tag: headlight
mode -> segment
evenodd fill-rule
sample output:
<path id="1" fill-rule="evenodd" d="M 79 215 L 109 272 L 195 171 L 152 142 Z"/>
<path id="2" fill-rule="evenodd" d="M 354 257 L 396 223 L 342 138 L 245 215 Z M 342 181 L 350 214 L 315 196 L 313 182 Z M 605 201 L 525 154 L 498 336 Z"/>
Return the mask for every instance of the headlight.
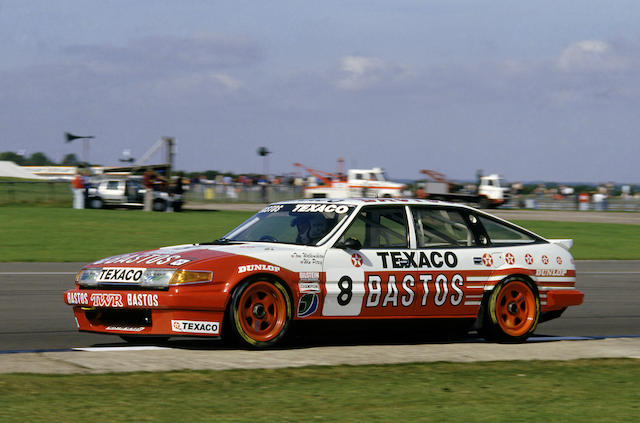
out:
<path id="1" fill-rule="evenodd" d="M 136 283 L 142 287 L 158 289 L 159 288 L 166 288 L 172 285 L 176 285 L 211 282 L 213 278 L 212 272 L 208 271 L 198 271 L 167 269 L 144 269 L 141 276 L 137 282 L 130 280 L 120 280 L 111 273 L 111 269 L 93 268 L 81 270 L 76 277 L 76 281 L 79 285 L 87 287 L 95 287 L 102 283 L 114 284 L 121 283 Z M 101 279 L 103 272 L 108 279 Z"/>
<path id="2" fill-rule="evenodd" d="M 208 271 L 170 270 L 172 269 L 147 269 L 144 273 L 140 285 L 143 286 L 158 288 L 165 288 L 171 285 L 175 285 L 210 282 L 212 281 L 212 272 Z"/>
<path id="3" fill-rule="evenodd" d="M 96 286 L 98 283 L 98 279 L 102 269 L 98 268 L 93 268 L 91 269 L 84 269 L 79 272 L 76 276 L 76 283 L 83 286 Z"/>
<path id="4" fill-rule="evenodd" d="M 144 287 L 157 288 L 163 288 L 168 287 L 169 283 L 173 276 L 176 271 L 175 270 L 159 269 L 146 269 L 140 281 L 140 285 Z"/>

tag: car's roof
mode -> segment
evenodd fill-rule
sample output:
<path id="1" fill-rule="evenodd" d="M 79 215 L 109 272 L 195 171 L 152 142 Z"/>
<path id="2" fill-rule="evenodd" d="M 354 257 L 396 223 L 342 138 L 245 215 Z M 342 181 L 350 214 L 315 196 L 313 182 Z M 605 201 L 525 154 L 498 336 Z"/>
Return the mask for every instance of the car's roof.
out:
<path id="1" fill-rule="evenodd" d="M 275 204 L 291 204 L 312 203 L 310 204 L 325 203 L 352 205 L 356 206 L 363 205 L 432 205 L 447 206 L 472 209 L 471 207 L 458 203 L 454 203 L 436 200 L 419 199 L 409 198 L 353 198 L 333 199 L 323 198 L 303 199 L 282 201 Z"/>

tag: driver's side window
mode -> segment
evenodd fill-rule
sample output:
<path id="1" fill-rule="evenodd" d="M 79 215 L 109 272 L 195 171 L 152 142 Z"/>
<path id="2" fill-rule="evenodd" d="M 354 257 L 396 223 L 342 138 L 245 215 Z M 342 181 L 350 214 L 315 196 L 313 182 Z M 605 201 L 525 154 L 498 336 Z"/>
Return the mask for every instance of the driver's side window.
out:
<path id="1" fill-rule="evenodd" d="M 343 242 L 350 238 L 358 240 L 364 248 L 407 248 L 408 244 L 408 234 L 406 217 L 405 212 L 403 207 L 364 207 L 358 214 L 350 226 L 343 235 Z"/>

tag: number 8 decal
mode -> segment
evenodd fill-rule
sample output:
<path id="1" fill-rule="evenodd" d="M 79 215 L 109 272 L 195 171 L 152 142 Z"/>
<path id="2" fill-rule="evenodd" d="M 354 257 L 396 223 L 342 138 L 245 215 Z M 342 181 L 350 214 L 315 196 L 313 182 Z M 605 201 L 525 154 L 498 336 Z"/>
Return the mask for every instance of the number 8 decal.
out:
<path id="1" fill-rule="evenodd" d="M 352 291 L 353 287 L 353 282 L 350 277 L 345 275 L 339 280 L 338 285 L 340 292 L 337 297 L 337 301 L 340 306 L 346 306 L 351 300 L 353 295 Z"/>

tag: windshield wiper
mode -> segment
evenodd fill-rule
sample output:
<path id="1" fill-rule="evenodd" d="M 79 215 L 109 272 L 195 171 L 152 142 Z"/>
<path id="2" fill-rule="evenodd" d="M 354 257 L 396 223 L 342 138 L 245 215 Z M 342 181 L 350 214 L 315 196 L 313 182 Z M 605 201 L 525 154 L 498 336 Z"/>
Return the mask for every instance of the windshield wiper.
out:
<path id="1" fill-rule="evenodd" d="M 222 238 L 218 239 L 211 242 L 204 242 L 198 244 L 200 245 L 227 245 L 233 243 L 238 243 L 238 241 L 236 241 L 226 238 Z"/>

